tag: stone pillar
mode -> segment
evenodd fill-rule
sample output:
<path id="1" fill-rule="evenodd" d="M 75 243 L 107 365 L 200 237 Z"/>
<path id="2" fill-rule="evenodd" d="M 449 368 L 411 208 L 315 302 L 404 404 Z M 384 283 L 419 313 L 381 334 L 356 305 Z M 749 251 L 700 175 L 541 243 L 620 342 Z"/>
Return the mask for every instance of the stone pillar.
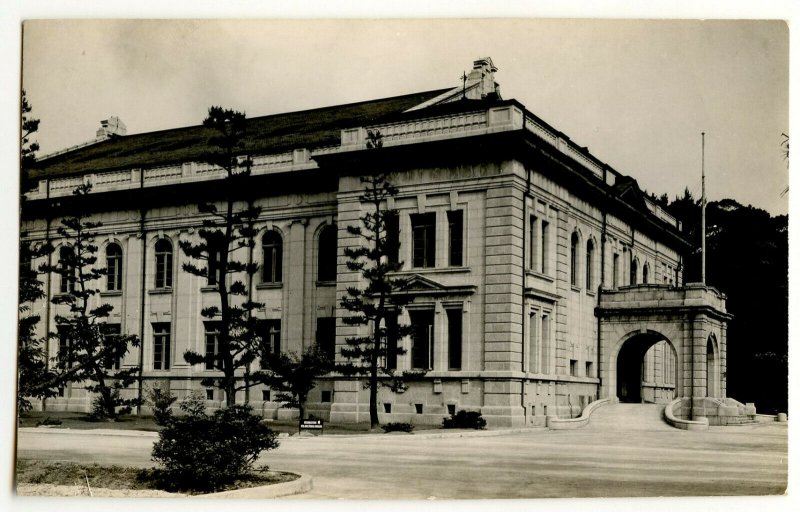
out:
<path id="1" fill-rule="evenodd" d="M 286 324 L 286 350 L 301 351 L 305 338 L 303 322 L 305 314 L 305 288 L 304 284 L 306 269 L 306 227 L 308 223 L 308 219 L 300 219 L 292 222 L 289 229 L 288 254 L 284 258 L 285 272 L 284 279 L 287 284 L 287 310 L 285 314 Z"/>

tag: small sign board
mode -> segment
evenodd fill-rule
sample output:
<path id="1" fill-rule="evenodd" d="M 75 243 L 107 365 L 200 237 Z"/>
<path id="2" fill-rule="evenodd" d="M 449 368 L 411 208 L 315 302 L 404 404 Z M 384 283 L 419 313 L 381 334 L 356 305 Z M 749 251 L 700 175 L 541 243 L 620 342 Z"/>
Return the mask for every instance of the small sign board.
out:
<path id="1" fill-rule="evenodd" d="M 299 432 L 307 431 L 316 435 L 323 435 L 323 420 L 319 419 L 302 419 L 299 423 Z"/>

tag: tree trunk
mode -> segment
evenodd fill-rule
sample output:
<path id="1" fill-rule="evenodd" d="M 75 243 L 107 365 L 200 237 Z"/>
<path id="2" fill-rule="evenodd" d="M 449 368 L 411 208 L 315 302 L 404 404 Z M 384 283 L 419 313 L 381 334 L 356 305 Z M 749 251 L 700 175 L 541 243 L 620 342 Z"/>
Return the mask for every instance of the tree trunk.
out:
<path id="1" fill-rule="evenodd" d="M 369 387 L 370 391 L 370 429 L 373 430 L 377 428 L 379 424 L 377 405 L 378 371 L 378 360 L 379 350 L 378 350 L 380 341 L 379 334 L 379 328 L 377 322 L 374 330 L 373 339 L 375 344 L 375 348 L 372 352 L 371 360 L 370 377 Z"/>

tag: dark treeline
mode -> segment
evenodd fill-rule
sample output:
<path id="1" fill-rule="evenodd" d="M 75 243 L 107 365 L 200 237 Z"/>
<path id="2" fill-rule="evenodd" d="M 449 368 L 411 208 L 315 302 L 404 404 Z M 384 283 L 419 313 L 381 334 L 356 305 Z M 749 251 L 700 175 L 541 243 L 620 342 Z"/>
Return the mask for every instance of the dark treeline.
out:
<path id="1" fill-rule="evenodd" d="M 727 395 L 743 402 L 755 402 L 758 412 L 770 413 L 787 411 L 788 387 L 788 215 L 772 216 L 766 211 L 750 206 L 745 206 L 732 199 L 725 199 L 720 201 L 707 203 L 706 216 L 707 235 L 706 282 L 727 295 L 727 310 L 735 316 L 729 325 L 727 343 Z M 666 195 L 652 198 L 667 209 L 683 223 L 684 233 L 697 249 L 685 261 L 685 282 L 701 282 L 701 203 L 686 190 L 683 197 L 668 202 Z"/>

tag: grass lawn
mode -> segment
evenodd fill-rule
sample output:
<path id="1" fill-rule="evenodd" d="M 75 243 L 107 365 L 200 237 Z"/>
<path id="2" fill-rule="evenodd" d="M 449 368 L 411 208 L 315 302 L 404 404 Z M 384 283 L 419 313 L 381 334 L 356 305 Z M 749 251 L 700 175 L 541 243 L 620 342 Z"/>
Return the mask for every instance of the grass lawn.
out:
<path id="1" fill-rule="evenodd" d="M 94 488 L 136 490 L 159 490 L 158 484 L 152 477 L 152 470 L 115 466 L 104 466 L 96 464 L 83 464 L 53 461 L 25 460 L 17 460 L 16 477 L 18 484 L 45 484 L 67 486 L 86 489 Z M 269 472 L 254 472 L 248 477 L 236 481 L 222 490 L 229 490 L 268 485 L 295 480 L 299 476 L 291 473 L 267 471 Z M 184 491 L 187 495 L 193 493 Z"/>
<path id="2" fill-rule="evenodd" d="M 152 417 L 131 415 L 123 417 L 116 421 L 92 421 L 87 413 L 77 412 L 46 412 L 32 411 L 22 416 L 19 427 L 35 427 L 50 424 L 49 428 L 93 429 L 136 430 L 158 432 L 161 428 L 153 421 Z M 323 435 L 346 435 L 375 433 L 369 430 L 369 424 L 332 424 L 325 422 Z M 277 433 L 283 433 L 294 434 L 298 433 L 298 420 L 265 420 L 266 425 Z M 441 429 L 441 425 L 415 425 L 414 432 L 437 430 Z M 61 424 L 52 424 L 59 421 Z M 383 430 L 378 430 L 379 434 Z"/>

